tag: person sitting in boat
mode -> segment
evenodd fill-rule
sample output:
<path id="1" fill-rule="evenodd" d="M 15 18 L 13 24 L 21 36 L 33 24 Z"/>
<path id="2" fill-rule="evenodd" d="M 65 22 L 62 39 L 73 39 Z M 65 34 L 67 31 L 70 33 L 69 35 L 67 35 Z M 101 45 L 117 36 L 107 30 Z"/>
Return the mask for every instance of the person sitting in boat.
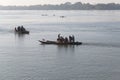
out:
<path id="1" fill-rule="evenodd" d="M 60 37 L 60 42 L 63 43 L 64 43 L 65 40 L 63 36 Z"/>
<path id="2" fill-rule="evenodd" d="M 59 33 L 57 40 L 59 43 L 64 43 L 65 40 L 63 36 L 59 36 L 61 35 Z"/>
<path id="3" fill-rule="evenodd" d="M 22 25 L 21 27 L 21 31 L 26 31 L 24 27 Z"/>
<path id="4" fill-rule="evenodd" d="M 68 43 L 68 38 L 66 36 L 65 39 L 64 43 Z"/>
<path id="5" fill-rule="evenodd" d="M 19 25 L 17 28 L 17 31 L 21 31 L 21 29 Z"/>
<path id="6" fill-rule="evenodd" d="M 15 26 L 15 31 L 17 31 L 16 27 Z"/>
<path id="7" fill-rule="evenodd" d="M 58 34 L 58 38 L 60 38 L 60 35 L 62 34 Z"/>
<path id="8" fill-rule="evenodd" d="M 75 43 L 75 38 L 73 34 L 71 38 L 73 43 L 74 41 Z"/>
<path id="9" fill-rule="evenodd" d="M 61 36 L 60 35 L 62 34 L 58 34 L 58 36 L 57 41 L 60 42 L 61 42 Z"/>
<path id="10" fill-rule="evenodd" d="M 72 42 L 72 38 L 73 37 L 69 36 L 69 42 Z"/>
<path id="11" fill-rule="evenodd" d="M 60 34 L 58 34 L 57 42 L 58 41 L 59 43 L 60 39 Z"/>
<path id="12" fill-rule="evenodd" d="M 44 38 L 41 40 L 45 42 L 45 39 Z"/>
<path id="13" fill-rule="evenodd" d="M 57 38 L 57 42 L 61 41 L 59 40 L 61 39 Z"/>

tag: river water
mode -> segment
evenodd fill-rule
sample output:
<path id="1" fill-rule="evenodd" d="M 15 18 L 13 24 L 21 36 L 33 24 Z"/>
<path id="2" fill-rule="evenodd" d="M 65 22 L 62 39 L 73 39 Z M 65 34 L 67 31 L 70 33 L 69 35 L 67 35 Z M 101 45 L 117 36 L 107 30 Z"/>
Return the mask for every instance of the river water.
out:
<path id="1" fill-rule="evenodd" d="M 120 36 L 119 38 L 120 32 L 120 11 L 115 10 L 113 11 L 101 10 L 99 11 L 95 10 L 91 10 L 87 11 L 87 10 L 76 11 L 72 10 L 68 11 L 54 10 L 43 11 L 31 10 L 1 10 L 0 13 L 0 80 L 119 80 L 120 78 Z M 43 45 L 38 42 L 38 40 L 43 40 L 41 39 L 50 40 L 56 40 L 57 36 L 60 32 L 60 34 L 65 37 L 68 37 L 69 35 L 73 35 L 75 36 L 75 40 L 83 42 L 83 44 L 78 46 L 73 45 L 69 46 L 49 45 Z M 23 25 L 26 29 L 30 31 L 30 35 L 19 35 L 14 33 L 14 28 Z M 65 17 L 60 17 L 60 16 L 64 16 Z"/>

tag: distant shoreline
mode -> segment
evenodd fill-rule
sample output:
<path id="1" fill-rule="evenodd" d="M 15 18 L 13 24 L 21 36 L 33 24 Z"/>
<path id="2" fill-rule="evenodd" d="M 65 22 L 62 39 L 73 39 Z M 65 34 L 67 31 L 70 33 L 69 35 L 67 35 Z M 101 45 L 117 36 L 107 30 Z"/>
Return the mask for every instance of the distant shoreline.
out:
<path id="1" fill-rule="evenodd" d="M 112 3 L 105 4 L 101 3 L 97 4 L 94 5 L 89 3 L 85 3 L 77 2 L 73 4 L 69 2 L 65 2 L 67 3 L 57 5 L 53 5 L 49 4 L 45 5 L 37 5 L 23 6 L 0 6 L 0 10 L 120 10 L 120 4 Z"/>

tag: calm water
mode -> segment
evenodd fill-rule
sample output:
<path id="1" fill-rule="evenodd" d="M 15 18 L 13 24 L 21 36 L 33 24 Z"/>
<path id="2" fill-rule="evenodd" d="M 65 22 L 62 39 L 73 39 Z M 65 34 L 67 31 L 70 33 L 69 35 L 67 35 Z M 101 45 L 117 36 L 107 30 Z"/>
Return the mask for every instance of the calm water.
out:
<path id="1" fill-rule="evenodd" d="M 3 10 L 5 11 L 0 11 L 0 80 L 120 80 L 120 36 L 119 38 L 120 32 L 120 11 L 26 11 L 28 10 L 22 11 L 11 11 Z M 56 40 L 57 36 L 60 32 L 64 37 L 74 34 L 76 41 L 82 41 L 84 45 L 76 46 L 69 46 L 47 45 L 42 45 L 37 41 L 43 39 L 54 40 Z M 20 35 L 14 34 L 14 30 L 13 32 L 14 27 L 18 26 L 23 24 L 25 28 L 30 31 L 30 35 Z M 65 16 L 65 18 L 60 18 L 60 16 Z M 45 16 L 42 15 L 47 15 Z"/>

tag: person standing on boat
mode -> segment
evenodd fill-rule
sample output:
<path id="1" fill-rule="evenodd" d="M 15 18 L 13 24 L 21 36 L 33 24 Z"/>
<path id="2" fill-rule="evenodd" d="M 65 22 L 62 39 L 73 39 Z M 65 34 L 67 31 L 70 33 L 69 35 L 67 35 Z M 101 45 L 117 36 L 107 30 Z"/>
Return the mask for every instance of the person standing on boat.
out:
<path id="1" fill-rule="evenodd" d="M 60 35 L 62 34 L 58 34 L 58 38 L 60 38 Z"/>
<path id="2" fill-rule="evenodd" d="M 63 43 L 64 43 L 65 40 L 63 36 L 60 36 L 60 42 Z"/>
<path id="3" fill-rule="evenodd" d="M 25 29 L 22 24 L 21 29 L 21 31 L 25 31 Z"/>
<path id="4" fill-rule="evenodd" d="M 60 42 L 61 40 L 61 36 L 60 35 L 62 34 L 58 34 L 58 36 L 57 41 Z"/>
<path id="5" fill-rule="evenodd" d="M 17 31 L 21 31 L 21 29 L 19 25 L 17 28 Z"/>
<path id="6" fill-rule="evenodd" d="M 72 37 L 72 42 L 75 42 L 75 38 L 73 34 Z"/>
<path id="7" fill-rule="evenodd" d="M 17 31 L 16 27 L 15 26 L 15 31 Z"/>
<path id="8" fill-rule="evenodd" d="M 64 43 L 68 43 L 68 39 L 69 38 L 65 37 Z"/>
<path id="9" fill-rule="evenodd" d="M 72 42 L 72 38 L 73 37 L 69 36 L 69 42 Z"/>

